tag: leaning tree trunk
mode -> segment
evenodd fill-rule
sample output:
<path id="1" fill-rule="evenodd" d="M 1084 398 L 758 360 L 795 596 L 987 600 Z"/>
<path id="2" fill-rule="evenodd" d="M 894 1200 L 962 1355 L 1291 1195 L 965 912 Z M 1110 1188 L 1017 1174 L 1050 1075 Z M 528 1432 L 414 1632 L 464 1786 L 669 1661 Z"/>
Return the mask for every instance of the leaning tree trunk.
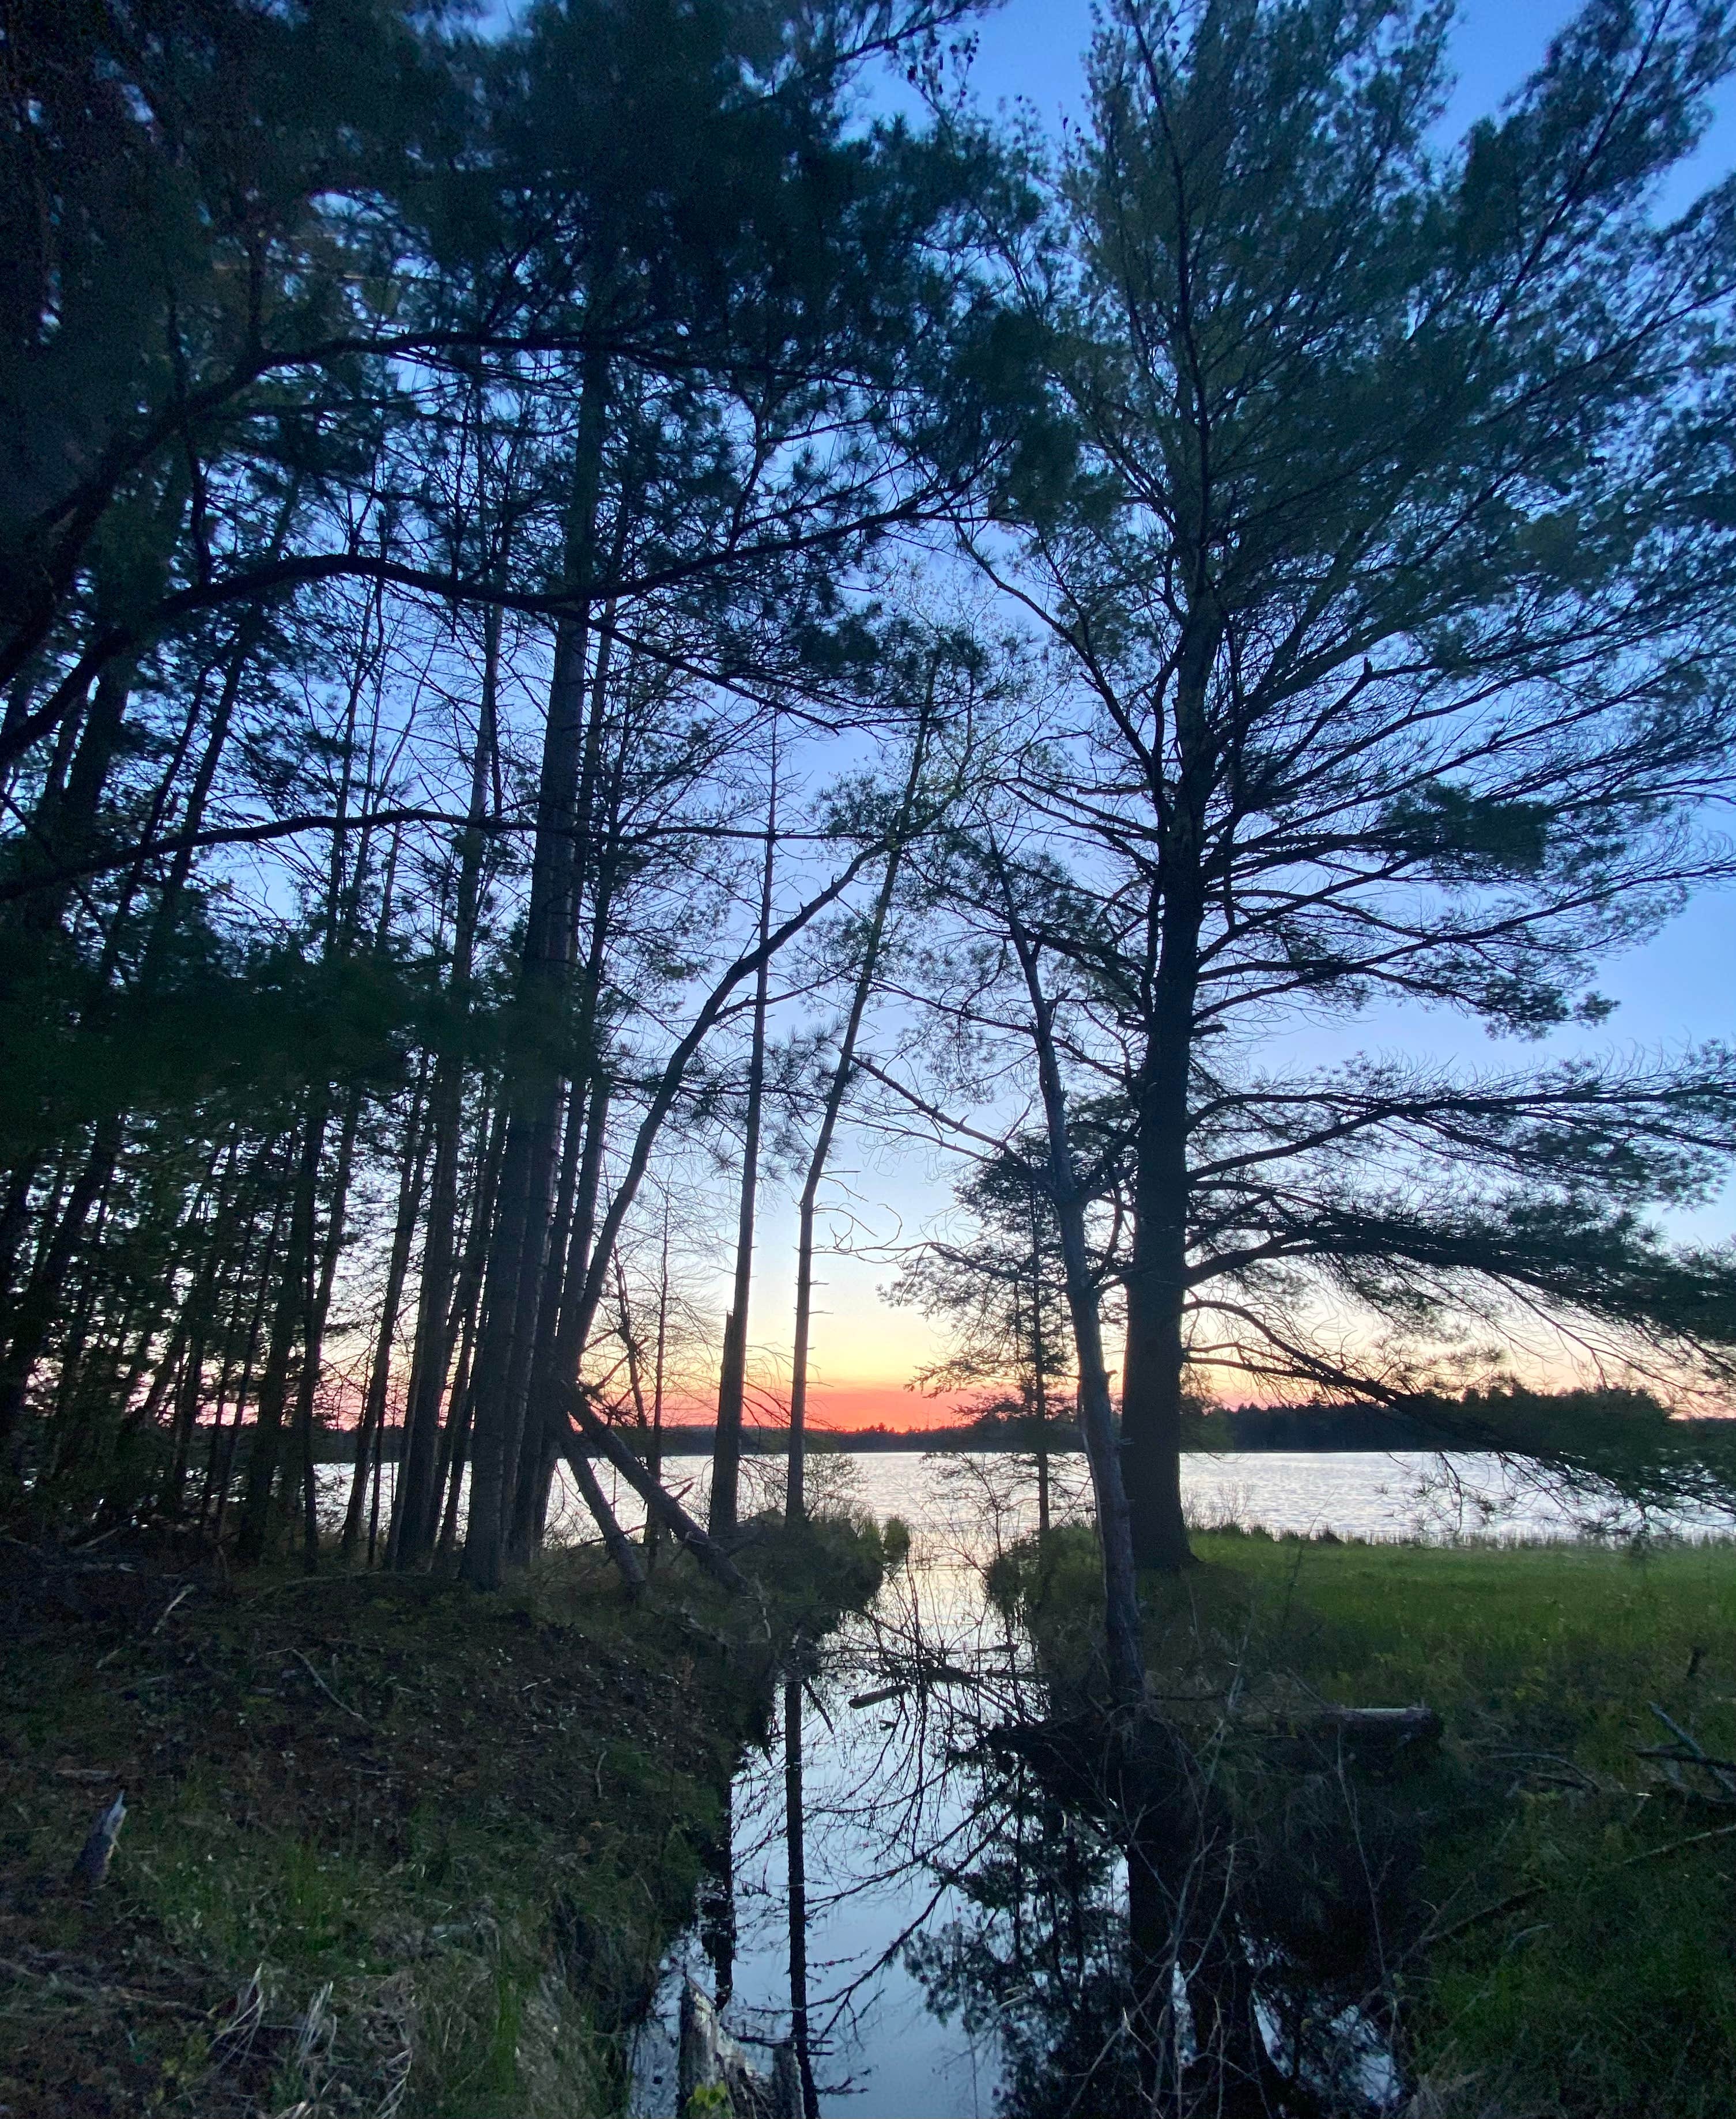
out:
<path id="1" fill-rule="evenodd" d="M 26 896 L 15 917 L 22 936 L 40 947 L 58 930 L 73 887 L 67 873 L 95 842 L 101 796 L 120 744 L 135 665 L 127 658 L 110 664 L 98 679 L 63 785 L 53 773 L 32 817 L 25 842 L 26 868 L 43 870 L 42 883 Z M 52 1229 L 37 1265 L 4 1321 L 4 1343 L 0 1345 L 0 1452 L 7 1449 L 23 1414 L 35 1367 L 61 1310 L 67 1276 L 92 1208 L 106 1189 L 124 1138 L 124 1118 L 114 1112 L 99 1120 L 81 1169 Z M 27 1156 L 21 1175 L 37 1160 Z"/>
<path id="2" fill-rule="evenodd" d="M 647 1172 L 652 1149 L 679 1097 L 687 1072 L 740 984 L 842 897 L 864 867 L 885 849 L 884 840 L 865 846 L 841 871 L 759 944 L 731 965 L 711 990 L 660 1070 L 592 1246 L 591 1265 L 573 1310 L 574 1344 L 585 1345 L 606 1290 L 613 1250 Z M 562 1399 L 547 1408 L 552 1423 L 575 1420 L 686 1547 L 722 1581 L 739 1588 L 743 1579 L 722 1553 L 588 1406 L 583 1392 L 564 1384 Z"/>
<path id="3" fill-rule="evenodd" d="M 98 1121 L 89 1151 L 54 1222 L 48 1240 L 7 1321 L 7 1341 L 0 1352 L 0 1452 L 7 1449 L 23 1414 L 33 1374 L 63 1301 L 67 1277 L 91 1210 L 106 1189 L 121 1148 L 123 1124 L 118 1115 Z"/>
<path id="4" fill-rule="evenodd" d="M 49 1245 L 45 1273 L 32 1278 L 14 1307 L 0 1359 L 0 1448 L 3 1448 L 22 1409 L 32 1370 L 50 1329 L 67 1265 L 77 1245 L 91 1204 L 104 1189 L 122 1144 L 125 1124 L 116 1113 L 100 1123 L 85 1169 L 75 1185 Z M 63 791 L 52 777 L 37 837 L 53 864 L 71 865 L 89 844 L 103 790 L 121 741 L 133 665 L 115 663 L 100 680 Z M 230 726 L 243 673 L 262 626 L 258 618 L 245 619 L 231 650 L 208 735 L 179 827 L 183 842 L 197 834 Z M 148 995 L 159 979 L 193 855 L 192 845 L 183 843 L 174 855 L 135 982 L 136 991 Z M 7 1293 L 3 1265 L 22 1223 L 31 1181 L 26 1167 L 8 1199 L 5 1228 L 0 1230 L 0 1301 Z M 45 932 L 60 919 L 71 886 L 49 886 L 26 901 L 25 925 L 33 931 Z M 112 948 L 104 953 L 104 976 L 114 969 Z"/>
<path id="5" fill-rule="evenodd" d="M 861 1024 L 873 988 L 903 849 L 912 825 L 926 747 L 930 717 L 926 711 L 918 726 L 897 826 L 864 945 L 850 1008 L 800 1201 L 795 1320 L 791 1385 L 785 1519 L 793 1523 L 805 1517 L 805 1420 L 811 1316 L 814 1233 L 817 1201 L 842 1106 L 851 1083 Z"/>

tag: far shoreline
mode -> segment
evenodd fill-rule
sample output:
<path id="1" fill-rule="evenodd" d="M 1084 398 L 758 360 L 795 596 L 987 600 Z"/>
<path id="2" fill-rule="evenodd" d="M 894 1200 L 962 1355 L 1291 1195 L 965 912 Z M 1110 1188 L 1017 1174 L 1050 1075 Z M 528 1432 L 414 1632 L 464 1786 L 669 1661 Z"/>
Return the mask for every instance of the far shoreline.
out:
<path id="1" fill-rule="evenodd" d="M 1367 1407 L 1234 1409 L 1195 1417 L 1181 1441 L 1183 1454 L 1220 1456 L 1242 1454 L 1465 1454 L 1478 1448 L 1462 1429 L 1456 1433 L 1416 1417 Z M 1040 1440 L 1037 1424 L 1014 1417 L 924 1428 L 808 1428 L 807 1444 L 812 1454 L 1030 1454 Z M 663 1426 L 659 1452 L 665 1458 L 710 1457 L 716 1434 L 712 1426 L 683 1423 Z M 788 1428 L 768 1424 L 745 1430 L 741 1440 L 744 1454 L 779 1457 L 788 1454 Z M 1051 1455 L 1076 1455 L 1083 1448 L 1074 1423 L 1055 1418 L 1040 1432 L 1042 1445 Z M 319 1436 L 316 1454 L 322 1463 L 350 1463 L 355 1456 L 354 1431 L 327 1429 Z M 616 1431 L 641 1456 L 651 1454 L 652 1431 L 624 1424 Z M 389 1424 L 383 1436 L 382 1456 L 388 1463 L 397 1459 L 401 1429 Z M 1720 1426 L 1717 1420 L 1679 1421 L 1684 1430 Z"/>

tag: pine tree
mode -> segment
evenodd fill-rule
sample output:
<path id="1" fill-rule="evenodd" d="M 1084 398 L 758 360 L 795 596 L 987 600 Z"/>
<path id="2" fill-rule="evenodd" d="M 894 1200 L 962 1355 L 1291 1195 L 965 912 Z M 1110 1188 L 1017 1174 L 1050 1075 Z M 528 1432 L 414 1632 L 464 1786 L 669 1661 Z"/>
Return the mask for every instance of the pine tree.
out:
<path id="1" fill-rule="evenodd" d="M 1323 1305 L 1339 1291 L 1416 1342 L 1434 1322 L 1514 1303 L 1640 1330 L 1692 1353 L 1729 1343 L 1727 1265 L 1667 1251 L 1636 1218 L 1645 1204 L 1691 1194 L 1728 1139 L 1729 1067 L 1716 1053 L 1643 1082 L 1616 1069 L 1478 1082 L 1423 1064 L 1293 1080 L 1265 1046 L 1288 1022 L 1387 999 L 1453 1008 L 1520 1033 L 1602 1013 L 1589 981 L 1601 957 L 1652 930 L 1721 859 L 1697 831 L 1697 804 L 1728 780 L 1733 724 L 1728 680 L 1730 185 L 1662 220 L 1657 186 L 1696 139 L 1732 48 L 1723 7 L 1592 0 L 1507 110 L 1445 152 L 1431 138 L 1446 88 L 1444 12 L 1408 7 L 1123 2 L 1109 12 L 1091 58 L 1093 124 L 1060 170 L 1054 251 L 1027 258 L 1033 321 L 1051 333 L 1053 407 L 1075 444 L 1071 475 L 996 503 L 1010 541 L 972 531 L 968 549 L 1049 642 L 1051 689 L 1008 776 L 1018 905 L 1093 1093 L 1107 1078 L 1125 1100 L 1131 1243 L 1125 1260 L 1124 1454 L 1140 1563 L 1172 1568 L 1186 1556 L 1177 1454 L 1190 1383 L 1250 1372 L 1319 1388 L 1401 1393 L 1427 1370 L 1332 1346 Z M 972 902 L 996 918 L 986 855 Z"/>

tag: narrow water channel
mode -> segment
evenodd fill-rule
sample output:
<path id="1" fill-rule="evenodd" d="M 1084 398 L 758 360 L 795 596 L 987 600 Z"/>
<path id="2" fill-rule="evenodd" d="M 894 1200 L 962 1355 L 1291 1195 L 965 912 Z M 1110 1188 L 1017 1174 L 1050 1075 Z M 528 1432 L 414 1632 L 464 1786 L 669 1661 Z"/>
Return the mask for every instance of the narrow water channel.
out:
<path id="1" fill-rule="evenodd" d="M 728 1864 L 705 1885 L 697 1919 L 669 1960 L 656 2010 L 638 2041 L 633 2111 L 646 2117 L 677 2112 L 680 1999 L 689 1982 L 713 2001 L 750 2061 L 769 2075 L 776 2047 L 791 2038 L 806 2064 L 810 2111 L 876 2119 L 986 2113 L 999 2109 L 1007 2056 L 999 2012 L 957 1974 L 970 1952 L 991 1948 L 992 1911 L 1033 1823 L 992 1791 L 997 1773 L 976 1757 L 987 1728 L 1042 1712 L 1024 1644 L 987 1603 L 978 1562 L 994 1523 L 977 1524 L 974 1553 L 957 1534 L 979 1496 L 940 1490 L 922 1495 L 910 1562 L 889 1580 L 872 1613 L 793 1661 L 767 1747 L 746 1760 L 731 1789 Z M 1100 1849 L 1096 1866 L 1105 1900 L 1114 1896 L 1113 1852 Z M 1022 1528 L 1016 1500 L 1000 1528 Z"/>
<path id="2" fill-rule="evenodd" d="M 937 2012 L 908 1953 L 931 1945 L 972 1912 L 967 1893 L 949 1878 L 973 1867 L 999 1835 L 993 1822 L 975 1816 L 970 1774 L 945 1756 L 951 1716 L 927 1700 L 852 1708 L 848 1702 L 884 1676 L 865 1638 L 834 1653 L 816 1676 L 786 1683 L 768 1749 L 746 1763 L 732 1790 L 728 1872 L 708 1880 L 696 1921 L 669 1961 L 657 2010 L 635 2057 L 635 2113 L 675 2113 L 681 1987 L 689 1980 L 720 2004 L 724 2023 L 767 2073 L 777 2045 L 791 2038 L 805 1991 L 806 2055 L 816 2110 L 873 2115 L 972 2114 L 995 2110 L 1002 2054 L 992 2029 Z"/>

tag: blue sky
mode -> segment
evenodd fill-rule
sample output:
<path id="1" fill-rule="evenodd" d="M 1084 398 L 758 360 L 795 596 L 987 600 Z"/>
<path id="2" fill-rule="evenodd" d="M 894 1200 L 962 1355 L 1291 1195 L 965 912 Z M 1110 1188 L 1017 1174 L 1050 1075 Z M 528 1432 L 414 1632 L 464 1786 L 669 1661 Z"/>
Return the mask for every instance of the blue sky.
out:
<path id="1" fill-rule="evenodd" d="M 973 78 L 980 100 L 991 106 L 1003 99 L 1028 100 L 1046 123 L 1082 114 L 1084 53 L 1091 35 L 1093 10 L 1088 0 L 1009 0 L 980 24 Z M 1543 58 L 1550 37 L 1576 12 L 1569 0 L 1469 0 L 1460 7 L 1455 45 L 1458 86 L 1445 124 L 1455 135 L 1480 115 L 1492 111 Z M 1683 183 L 1721 174 L 1736 161 L 1736 94 L 1725 94 L 1710 133 Z"/>

